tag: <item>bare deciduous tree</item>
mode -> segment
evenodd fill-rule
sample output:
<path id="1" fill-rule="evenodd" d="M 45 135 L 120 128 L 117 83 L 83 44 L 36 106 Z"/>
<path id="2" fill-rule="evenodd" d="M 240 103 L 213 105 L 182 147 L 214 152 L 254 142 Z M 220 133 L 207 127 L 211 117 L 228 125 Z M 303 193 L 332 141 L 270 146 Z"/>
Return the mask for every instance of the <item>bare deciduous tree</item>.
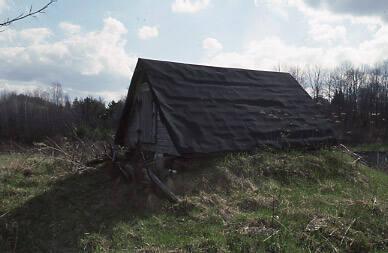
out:
<path id="1" fill-rule="evenodd" d="M 323 79 L 324 72 L 320 66 L 314 66 L 313 68 L 309 68 L 307 71 L 307 75 L 309 84 L 312 90 L 312 94 L 314 99 L 317 99 L 322 96 L 322 94 L 324 83 L 324 77 Z"/>
<path id="2" fill-rule="evenodd" d="M 290 67 L 288 70 L 288 71 L 299 83 L 302 87 L 306 89 L 306 76 L 305 72 L 301 67 L 297 66 L 293 67 Z"/>
<path id="3" fill-rule="evenodd" d="M 25 19 L 29 17 L 36 17 L 36 15 L 45 13 L 45 10 L 51 5 L 57 1 L 58 0 L 50 0 L 49 2 L 40 8 L 35 10 L 33 8 L 31 4 L 29 11 L 26 14 L 25 12 L 21 13 L 17 16 L 12 18 L 7 18 L 3 21 L 0 24 L 0 28 L 3 28 L 10 25 L 15 22 Z"/>
<path id="4" fill-rule="evenodd" d="M 51 86 L 50 92 L 51 102 L 57 106 L 59 106 L 63 105 L 63 101 L 64 97 L 62 86 L 59 82 L 53 82 Z"/>

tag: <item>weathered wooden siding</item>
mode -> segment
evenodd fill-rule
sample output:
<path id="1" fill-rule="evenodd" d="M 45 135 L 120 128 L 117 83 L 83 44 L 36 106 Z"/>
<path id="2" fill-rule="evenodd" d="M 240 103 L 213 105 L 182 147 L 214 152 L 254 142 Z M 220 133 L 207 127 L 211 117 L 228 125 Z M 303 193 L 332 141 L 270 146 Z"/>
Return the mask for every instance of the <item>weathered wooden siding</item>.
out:
<path id="1" fill-rule="evenodd" d="M 151 119 L 145 120 L 153 115 L 149 113 L 150 107 L 152 111 L 152 98 L 149 87 L 148 83 L 144 83 L 137 89 L 134 101 L 134 107 L 133 112 L 130 118 L 128 128 L 127 142 L 130 148 L 137 144 L 135 143 L 141 142 L 145 140 L 149 143 L 155 142 L 155 132 L 154 135 L 154 141 L 152 141 L 151 134 L 146 134 L 148 133 L 143 130 L 149 128 L 149 125 L 152 124 Z"/>
<path id="2" fill-rule="evenodd" d="M 130 119 L 128 130 L 128 139 L 126 143 L 128 143 L 129 147 L 134 147 L 139 141 L 144 149 L 158 153 L 174 155 L 178 155 L 171 138 L 167 130 L 160 117 L 159 111 L 156 105 L 152 100 L 152 96 L 147 83 L 143 83 L 140 87 L 135 98 L 134 111 Z"/>
<path id="3" fill-rule="evenodd" d="M 171 139 L 165 126 L 161 120 L 158 112 L 156 118 L 157 116 L 156 129 L 157 129 L 156 134 L 156 145 L 152 144 L 142 143 L 142 147 L 146 150 L 149 150 L 157 153 L 173 155 L 178 155 L 178 153 Z"/>
<path id="4" fill-rule="evenodd" d="M 163 123 L 160 118 L 160 114 L 158 112 L 157 117 L 157 152 L 160 153 L 164 153 L 174 155 L 178 155 L 178 154 L 177 150 L 176 150 L 171 138 L 166 127 Z"/>
<path id="5" fill-rule="evenodd" d="M 140 112 L 140 140 L 142 143 L 155 144 L 156 142 L 156 113 L 154 104 L 151 92 L 149 90 L 147 91 L 142 91 L 139 95 L 141 99 Z"/>
<path id="6" fill-rule="evenodd" d="M 139 139 L 139 132 L 138 132 L 140 116 L 140 112 L 139 112 L 137 103 L 135 101 L 135 106 L 134 111 L 130 118 L 129 122 L 128 129 L 127 139 L 125 143 L 127 143 L 129 147 L 134 147 L 138 141 Z"/>

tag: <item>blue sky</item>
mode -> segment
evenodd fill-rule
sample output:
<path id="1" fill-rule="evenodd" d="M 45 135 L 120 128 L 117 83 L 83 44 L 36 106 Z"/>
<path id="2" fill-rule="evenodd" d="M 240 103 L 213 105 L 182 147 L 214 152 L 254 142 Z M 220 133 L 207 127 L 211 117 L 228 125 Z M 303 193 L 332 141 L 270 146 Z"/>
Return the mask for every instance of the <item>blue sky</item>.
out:
<path id="1" fill-rule="evenodd" d="M 209 0 L 129 0 L 93 1 L 60 0 L 48 9 L 46 14 L 16 23 L 0 34 L 0 89 L 23 91 L 46 87 L 53 82 L 60 82 L 71 96 L 102 96 L 107 100 L 120 98 L 125 95 L 135 65 L 138 57 L 202 64 L 268 70 L 280 67 L 285 70 L 293 66 L 304 68 L 318 65 L 327 68 L 333 68 L 344 62 L 349 62 L 355 65 L 367 64 L 372 65 L 387 59 L 388 51 L 388 32 L 387 19 L 388 1 L 382 0 L 369 1 L 365 0 Z M 30 7 L 31 2 L 36 9 L 45 4 L 46 0 L 0 0 L 0 19 L 14 16 Z"/>

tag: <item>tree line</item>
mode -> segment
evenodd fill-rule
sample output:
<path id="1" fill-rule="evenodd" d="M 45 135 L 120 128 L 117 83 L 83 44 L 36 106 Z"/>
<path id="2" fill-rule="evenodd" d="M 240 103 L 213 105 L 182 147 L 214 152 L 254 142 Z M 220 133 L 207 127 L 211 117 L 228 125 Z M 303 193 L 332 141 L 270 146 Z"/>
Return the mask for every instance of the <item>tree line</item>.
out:
<path id="1" fill-rule="evenodd" d="M 368 66 L 355 67 L 350 64 L 344 64 L 334 69 L 329 70 L 316 66 L 302 69 L 297 67 L 279 68 L 288 72 L 305 88 L 322 110 L 332 122 L 342 142 L 388 142 L 388 61 L 372 67 Z M 32 142 L 42 140 L 47 137 L 66 136 L 81 138 L 98 139 L 111 138 L 117 126 L 124 104 L 123 100 L 115 101 L 105 104 L 103 100 L 91 97 L 71 99 L 63 92 L 62 87 L 59 83 L 54 83 L 48 90 L 37 90 L 24 94 L 4 92 L 0 94 L 0 140 L 11 140 L 23 142 Z"/>
<path id="2" fill-rule="evenodd" d="M 384 62 L 373 66 L 363 66 L 355 67 L 348 63 L 345 63 L 334 69 L 329 70 L 316 66 L 304 69 L 296 67 L 286 68 L 299 82 L 309 93 L 312 97 L 322 108 L 334 125 L 342 142 L 388 142 L 388 62 Z"/>
<path id="3" fill-rule="evenodd" d="M 111 138 L 119 119 L 124 103 L 123 101 L 111 101 L 106 105 L 103 100 L 91 97 L 81 98 L 75 98 L 72 102 L 69 98 L 62 90 L 62 86 L 58 83 L 54 83 L 49 89 L 45 90 L 38 89 L 32 92 L 24 94 L 18 94 L 10 92 L 4 92 L 0 93 L 0 141 L 12 141 L 30 143 L 43 140 L 48 137 L 52 138 L 65 136 L 72 138 L 85 138 L 98 140 Z"/>

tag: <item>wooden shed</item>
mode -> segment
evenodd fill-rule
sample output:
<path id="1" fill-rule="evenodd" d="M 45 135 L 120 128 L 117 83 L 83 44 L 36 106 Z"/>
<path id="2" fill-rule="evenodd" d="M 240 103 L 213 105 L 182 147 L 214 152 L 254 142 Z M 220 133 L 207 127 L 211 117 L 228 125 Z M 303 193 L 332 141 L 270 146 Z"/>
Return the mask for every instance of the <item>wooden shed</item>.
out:
<path id="1" fill-rule="evenodd" d="M 252 150 L 267 146 L 278 148 L 301 147 L 314 147 L 335 143 L 334 131 L 326 118 L 319 113 L 314 102 L 308 94 L 290 74 L 286 73 L 215 67 L 139 59 L 130 85 L 125 105 L 115 139 L 115 144 L 132 148 L 136 147 L 159 154 L 178 156 Z"/>

